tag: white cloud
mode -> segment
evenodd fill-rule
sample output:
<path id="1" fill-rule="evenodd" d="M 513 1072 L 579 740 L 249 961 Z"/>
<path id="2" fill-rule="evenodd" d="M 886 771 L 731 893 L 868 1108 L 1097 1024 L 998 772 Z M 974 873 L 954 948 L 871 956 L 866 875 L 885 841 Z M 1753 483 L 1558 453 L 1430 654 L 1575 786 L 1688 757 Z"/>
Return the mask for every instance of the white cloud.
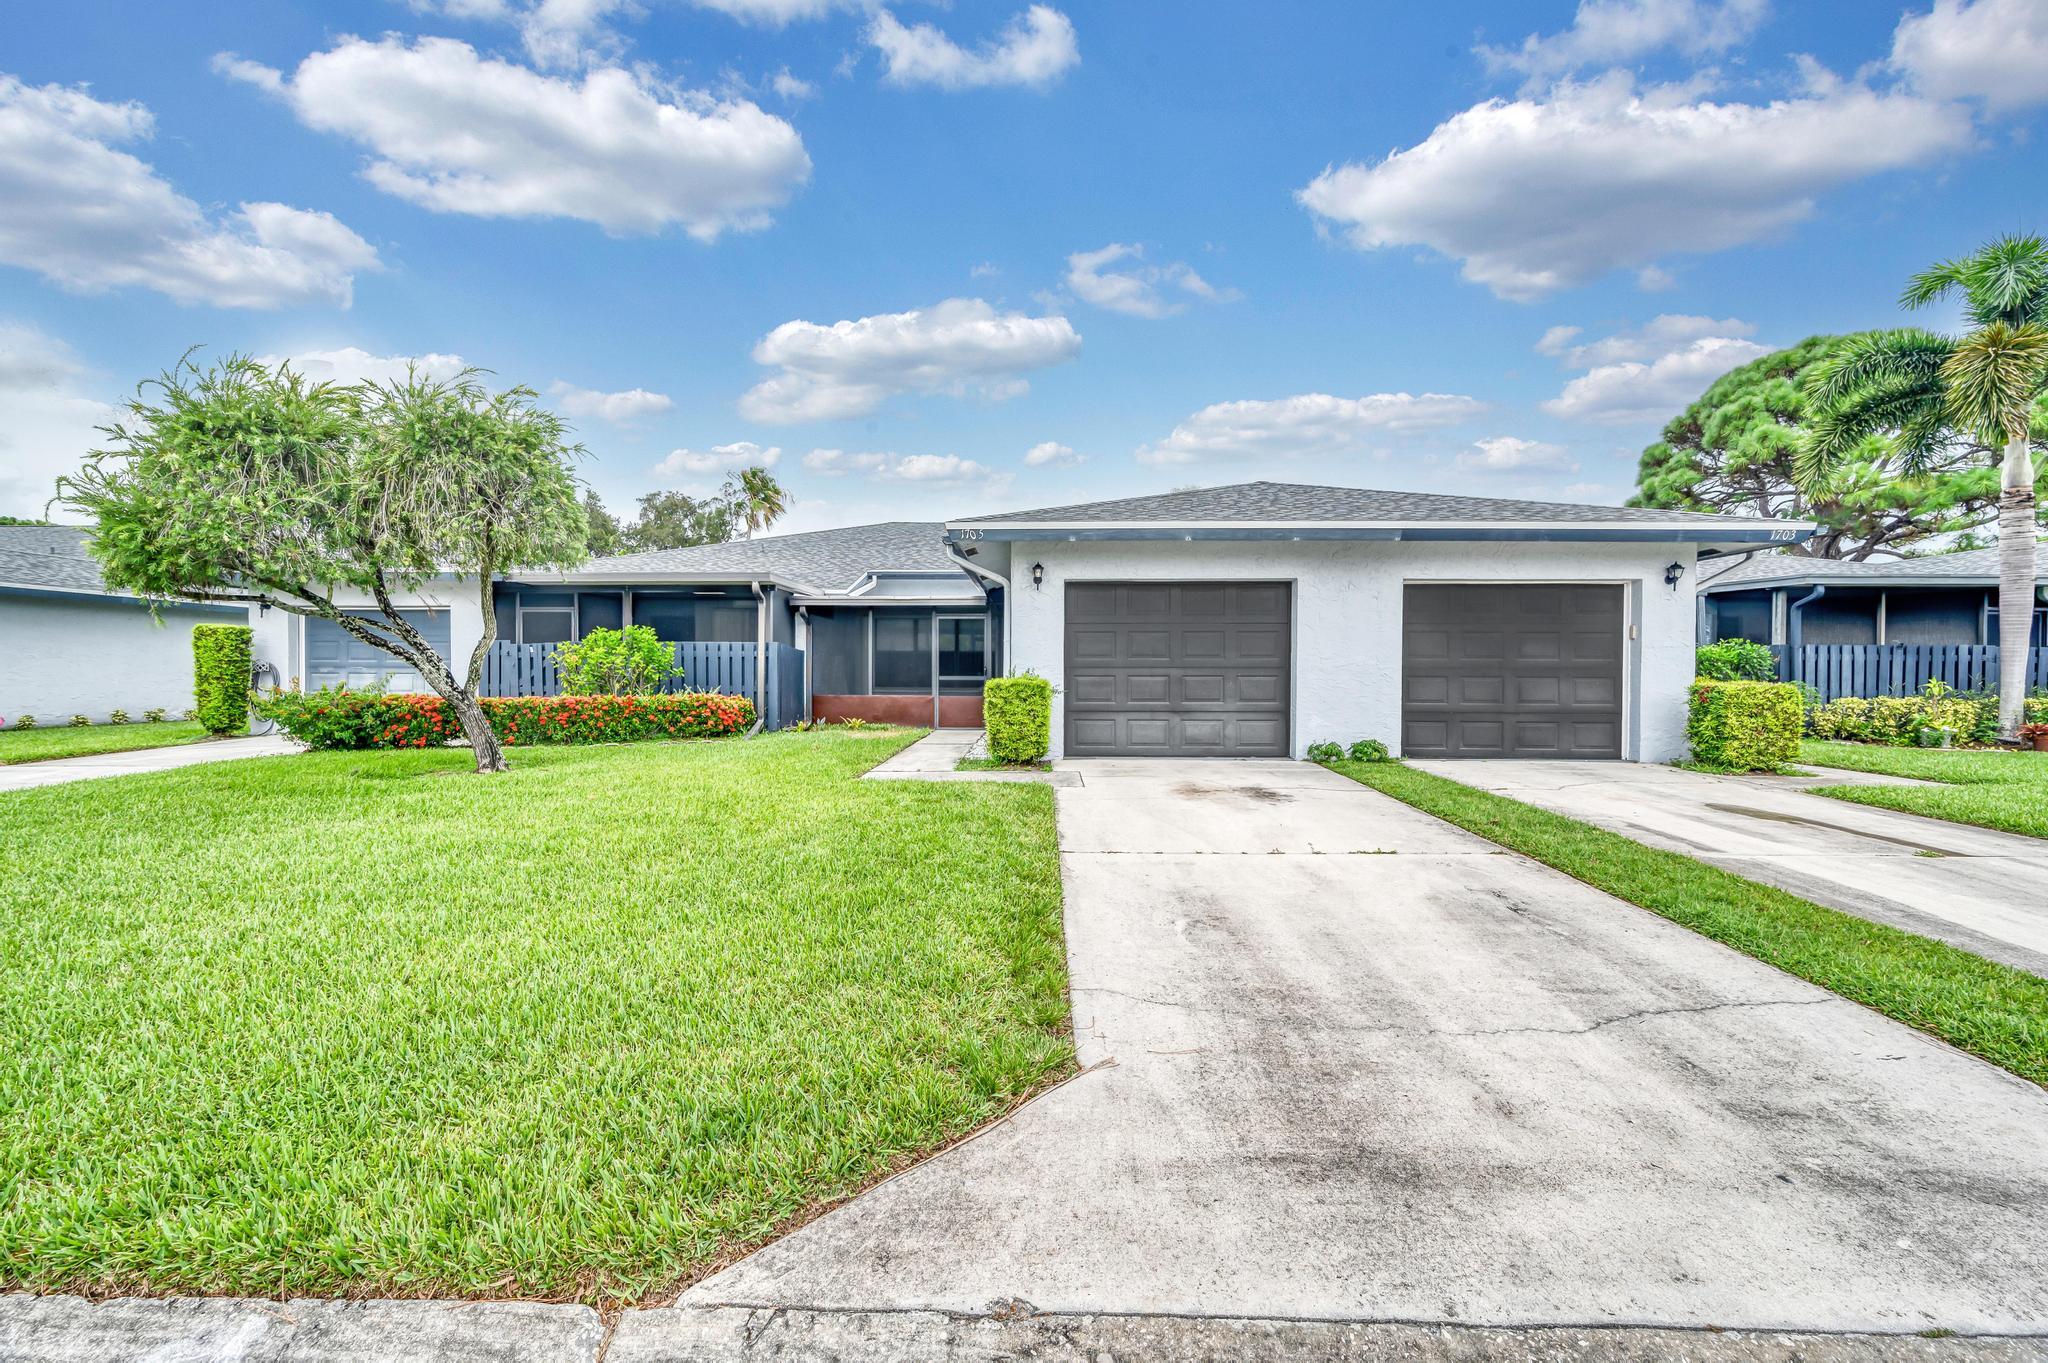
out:
<path id="1" fill-rule="evenodd" d="M 1502 436 L 1476 440 L 1471 450 L 1460 453 L 1455 461 L 1458 468 L 1473 471 L 1499 472 L 1520 471 L 1575 471 L 1579 466 L 1570 459 L 1567 449 L 1558 445 L 1515 437 Z"/>
<path id="2" fill-rule="evenodd" d="M 557 405 L 572 416 L 598 419 L 614 424 L 629 424 L 647 416 L 670 410 L 674 402 L 666 395 L 638 388 L 614 392 L 606 392 L 579 387 L 558 380 L 548 390 Z"/>
<path id="3" fill-rule="evenodd" d="M 1865 176 L 1915 166 L 1970 147 L 1974 134 L 1965 109 L 1907 94 L 1881 93 L 1809 70 L 1809 93 L 1763 105 L 1707 102 L 1691 89 L 1669 86 L 1638 90 L 1624 72 L 1583 83 L 1566 81 L 1545 95 L 1477 104 L 1441 124 L 1421 143 L 1373 163 L 1353 163 L 1327 170 L 1298 193 L 1300 202 L 1362 249 L 1420 245 L 1461 262 L 1464 277 L 1506 298 L 1529 300 L 1673 253 L 1716 251 L 1759 239 L 1810 216 L 1820 193 Z"/>
<path id="4" fill-rule="evenodd" d="M 1136 245 L 1113 243 L 1098 250 L 1069 254 L 1065 284 L 1078 298 L 1093 305 L 1139 317 L 1158 319 L 1180 311 L 1183 304 L 1165 296 L 1167 288 L 1203 301 L 1222 301 L 1236 296 L 1234 292 L 1219 291 L 1185 263 L 1177 262 L 1162 266 L 1143 265 L 1143 247 Z M 1107 268 L 1125 261 L 1132 262 L 1119 269 Z"/>
<path id="5" fill-rule="evenodd" d="M 409 367 L 425 377 L 440 380 L 450 379 L 469 366 L 460 355 L 433 353 L 417 356 L 380 356 L 354 346 L 327 350 L 304 351 L 289 356 L 275 354 L 259 356 L 258 362 L 273 367 L 287 362 L 294 370 L 312 381 L 345 385 L 394 383 L 406 378 Z"/>
<path id="6" fill-rule="evenodd" d="M 1680 314 L 1661 314 L 1639 328 L 1619 331 L 1591 342 L 1574 344 L 1582 329 L 1571 325 L 1547 329 L 1534 348 L 1538 354 L 1555 357 L 1570 368 L 1585 368 L 1631 360 L 1652 361 L 1674 353 L 1697 341 L 1713 338 L 1745 338 L 1755 335 L 1755 325 L 1736 318 L 1715 319 L 1710 317 Z"/>
<path id="7" fill-rule="evenodd" d="M 984 465 L 957 455 L 901 455 L 892 453 L 852 452 L 836 449 L 815 449 L 804 457 L 803 465 L 809 471 L 827 476 L 842 476 L 849 473 L 863 473 L 883 481 L 936 484 L 982 483 L 999 481 L 999 475 Z"/>
<path id="8" fill-rule="evenodd" d="M 1556 417 L 1599 424 L 1661 423 L 1676 415 L 1715 379 L 1735 367 L 1768 352 L 1769 348 L 1738 337 L 1707 337 L 1690 342 L 1647 363 L 1639 360 L 1603 364 L 1568 382 L 1558 397 L 1542 402 L 1542 410 Z"/>
<path id="9" fill-rule="evenodd" d="M 55 492 L 55 478 L 76 470 L 89 450 L 106 442 L 95 428 L 117 418 L 117 409 L 91 396 L 85 389 L 86 370 L 67 345 L 27 325 L 0 321 L 0 409 L 6 416 L 0 423 L 0 514 L 40 518 Z M 57 519 L 66 519 L 60 507 Z"/>
<path id="10" fill-rule="evenodd" d="M 1355 454 L 1368 448 L 1376 437 L 1447 427 L 1469 421 L 1484 410 L 1484 404 L 1468 396 L 1431 393 L 1413 395 L 1401 391 L 1346 399 L 1316 392 L 1274 400 L 1249 400 L 1212 404 L 1181 422 L 1163 441 L 1140 448 L 1136 456 L 1140 463 L 1155 465 L 1183 464 L 1206 459 L 1264 459 Z"/>
<path id="11" fill-rule="evenodd" d="M 614 66 L 592 68 L 577 78 L 553 77 L 479 54 L 466 43 L 440 38 L 366 40 L 350 37 L 306 58 L 289 78 L 231 58 L 219 59 L 220 69 L 280 95 L 305 125 L 356 140 L 372 152 L 363 175 L 373 186 L 431 210 L 489 217 L 581 219 L 617 234 L 654 233 L 675 224 L 704 242 L 730 230 L 758 230 L 808 177 L 811 162 L 794 127 L 747 101 L 664 87 L 647 75 Z"/>
<path id="12" fill-rule="evenodd" d="M 958 45 L 930 23 L 905 26 L 886 10 L 878 10 L 867 29 L 867 40 L 882 53 L 887 81 L 900 85 L 928 85 L 951 90 L 992 86 L 1048 87 L 1080 60 L 1074 27 L 1066 15 L 1046 4 L 1034 4 L 1012 21 L 1002 34 L 971 52 Z"/>
<path id="13" fill-rule="evenodd" d="M 27 268 L 64 287 L 85 293 L 144 286 L 183 303 L 245 308 L 351 303 L 354 274 L 379 268 L 375 248 L 328 214 L 266 202 L 243 202 L 232 212 L 209 214 L 122 146 L 144 142 L 154 134 L 154 116 L 140 103 L 103 103 L 80 88 L 34 86 L 0 75 L 0 262 Z"/>
<path id="14" fill-rule="evenodd" d="M 1024 454 L 1023 462 L 1026 467 L 1036 468 L 1047 467 L 1074 467 L 1085 461 L 1086 456 L 1079 455 L 1070 447 L 1055 441 L 1044 441 L 1033 446 Z"/>
<path id="15" fill-rule="evenodd" d="M 828 326 L 796 319 L 776 327 L 753 348 L 754 361 L 782 370 L 741 397 L 740 412 L 750 420 L 780 423 L 853 417 L 869 413 L 888 397 L 900 393 L 978 393 L 997 400 L 1026 391 L 1022 373 L 1073 359 L 1082 340 L 1065 317 L 999 313 L 981 299 L 951 299 L 925 309 L 839 321 Z"/>
<path id="16" fill-rule="evenodd" d="M 765 468 L 775 466 L 783 453 L 780 447 L 764 447 L 754 442 L 741 441 L 712 447 L 705 452 L 680 447 L 672 451 L 654 469 L 658 475 L 668 478 L 724 474 L 729 471 L 756 466 Z"/>
<path id="17" fill-rule="evenodd" d="M 1978 98 L 1996 112 L 2017 109 L 2048 101 L 2048 6 L 2037 0 L 1937 0 L 1929 14 L 1904 16 L 1895 31 L 1890 65 L 1908 76 L 1917 90 L 1932 98 Z"/>
<path id="18" fill-rule="evenodd" d="M 416 12 L 442 15 L 457 20 L 508 23 L 517 28 L 529 58 L 542 67 L 569 67 L 615 57 L 624 49 L 624 42 L 608 24 L 613 15 L 637 13 L 637 7 L 628 0 L 407 0 Z"/>
<path id="19" fill-rule="evenodd" d="M 783 67 L 772 76 L 770 81 L 771 87 L 776 94 L 787 101 L 796 102 L 811 99 L 817 95 L 818 87 L 813 83 L 793 75 L 787 67 Z"/>
<path id="20" fill-rule="evenodd" d="M 1478 53 L 1493 72 L 1513 72 L 1534 78 L 1553 76 L 1586 66 L 1625 62 L 1668 47 L 1694 57 L 1722 52 L 1746 42 L 1768 16 L 1770 0 L 1581 0 L 1570 28 L 1551 36 L 1530 35 L 1516 48 L 1481 46 Z"/>
<path id="21" fill-rule="evenodd" d="M 862 8 L 861 0 L 694 0 L 700 7 L 717 11 L 743 22 L 782 27 L 793 21 L 820 18 L 836 10 Z"/>

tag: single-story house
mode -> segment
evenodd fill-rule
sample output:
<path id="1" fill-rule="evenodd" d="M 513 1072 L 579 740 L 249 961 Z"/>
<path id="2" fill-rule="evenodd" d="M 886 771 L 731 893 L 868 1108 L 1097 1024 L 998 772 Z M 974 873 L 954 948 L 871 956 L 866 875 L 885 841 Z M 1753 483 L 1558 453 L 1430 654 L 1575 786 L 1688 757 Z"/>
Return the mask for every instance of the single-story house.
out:
<path id="1" fill-rule="evenodd" d="M 1698 634 L 1700 643 L 1739 638 L 1772 645 L 1979 645 L 1999 642 L 1999 550 L 1995 547 L 1948 554 L 1856 561 L 1768 553 L 1714 567 L 1702 566 Z M 2048 647 L 2048 544 L 2038 548 L 2031 644 Z"/>
<path id="2" fill-rule="evenodd" d="M 990 676 L 1032 671 L 1054 682 L 1054 755 L 1301 756 L 1312 742 L 1378 737 L 1406 755 L 1669 759 L 1684 755 L 1685 689 L 1692 676 L 1697 561 L 1806 537 L 1810 526 L 1692 513 L 1259 482 L 940 522 L 894 522 L 596 559 L 573 571 L 512 574 L 495 586 L 497 633 L 509 646 L 536 652 L 599 628 L 643 623 L 676 644 L 783 644 L 804 675 L 797 712 L 953 727 L 980 723 L 982 683 Z M 324 622 L 272 611 L 259 614 L 257 655 L 308 689 L 339 682 L 416 688 L 390 657 Z M 469 583 L 433 581 L 408 600 L 424 633 L 461 667 L 484 629 L 478 595 Z"/>
<path id="3" fill-rule="evenodd" d="M 66 724 L 75 713 L 103 723 L 118 709 L 139 722 L 147 710 L 161 709 L 176 717 L 193 706 L 194 664 L 189 636 L 195 623 L 246 623 L 246 608 L 185 603 L 153 603 L 107 588 L 87 546 L 91 531 L 77 526 L 0 526 L 0 715 L 11 728 L 25 714 L 43 726 Z"/>
<path id="4" fill-rule="evenodd" d="M 1007 596 L 998 648 L 1012 671 L 1033 670 L 1054 681 L 1053 747 L 1062 756 L 1297 756 L 1314 742 L 1377 737 L 1407 756 L 1673 759 L 1685 754 L 1685 694 L 1693 672 L 1696 559 L 1806 538 L 1808 526 L 1692 513 L 1258 482 L 948 521 L 945 540 L 967 566 Z"/>

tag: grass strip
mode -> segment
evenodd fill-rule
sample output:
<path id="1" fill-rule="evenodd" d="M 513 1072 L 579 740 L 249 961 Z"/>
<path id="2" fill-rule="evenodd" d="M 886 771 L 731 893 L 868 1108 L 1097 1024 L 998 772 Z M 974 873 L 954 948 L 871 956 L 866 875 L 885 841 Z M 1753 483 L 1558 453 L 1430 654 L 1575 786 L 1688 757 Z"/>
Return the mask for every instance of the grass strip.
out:
<path id="1" fill-rule="evenodd" d="M 1815 795 L 2039 838 L 2048 838 L 2048 754 L 2025 751 L 1898 748 L 1884 745 L 1810 741 L 1802 745 L 1799 761 L 1811 767 L 1836 768 L 1945 783 L 1930 787 L 1850 785 L 1815 788 Z"/>
<path id="2" fill-rule="evenodd" d="M 212 736 L 195 721 L 169 721 L 106 725 L 51 727 L 0 731 L 0 766 L 108 753 L 184 745 L 207 740 Z"/>
<path id="3" fill-rule="evenodd" d="M 1673 852 L 1652 848 L 1592 825 L 1404 765 L 1338 762 L 1330 769 L 1814 984 L 1940 1038 L 2036 1084 L 2048 1086 L 2048 981 L 1946 944 L 1849 915 Z"/>

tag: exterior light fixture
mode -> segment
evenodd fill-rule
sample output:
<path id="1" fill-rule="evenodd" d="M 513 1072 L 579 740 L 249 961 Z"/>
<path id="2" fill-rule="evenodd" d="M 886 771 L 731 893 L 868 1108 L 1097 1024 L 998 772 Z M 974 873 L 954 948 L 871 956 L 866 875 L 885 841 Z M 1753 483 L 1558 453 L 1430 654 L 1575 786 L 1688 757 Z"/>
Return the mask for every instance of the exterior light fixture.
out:
<path id="1" fill-rule="evenodd" d="M 1684 572 L 1684 566 L 1676 561 L 1667 566 L 1664 573 L 1664 580 L 1668 588 L 1675 590 Z"/>
<path id="2" fill-rule="evenodd" d="M 1035 562 L 1030 568 L 1032 584 L 1035 590 L 1041 588 L 1045 571 L 1043 564 Z"/>

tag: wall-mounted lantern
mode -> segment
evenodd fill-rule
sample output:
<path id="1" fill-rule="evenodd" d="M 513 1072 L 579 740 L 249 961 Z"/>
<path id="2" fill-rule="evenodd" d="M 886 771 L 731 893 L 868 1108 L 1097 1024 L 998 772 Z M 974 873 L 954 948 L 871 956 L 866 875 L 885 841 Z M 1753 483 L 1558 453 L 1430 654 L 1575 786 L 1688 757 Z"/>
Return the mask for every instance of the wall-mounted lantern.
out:
<path id="1" fill-rule="evenodd" d="M 1041 588 L 1045 572 L 1043 564 L 1034 562 L 1030 569 L 1032 584 L 1035 590 Z"/>

